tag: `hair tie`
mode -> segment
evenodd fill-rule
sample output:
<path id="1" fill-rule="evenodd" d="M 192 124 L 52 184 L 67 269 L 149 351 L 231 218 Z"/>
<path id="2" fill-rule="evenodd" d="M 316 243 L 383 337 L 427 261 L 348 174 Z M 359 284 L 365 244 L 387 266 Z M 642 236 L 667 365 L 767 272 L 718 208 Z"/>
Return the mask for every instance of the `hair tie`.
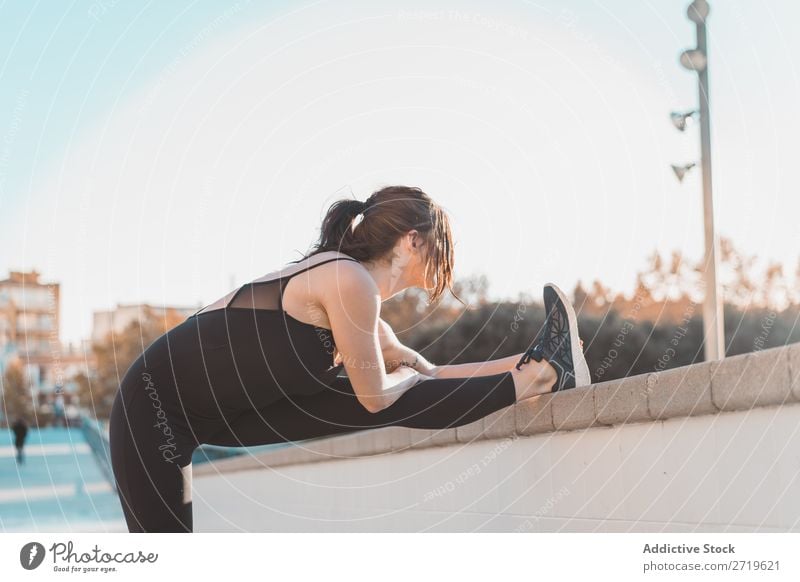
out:
<path id="1" fill-rule="evenodd" d="M 364 213 L 369 205 L 365 202 L 361 201 L 361 210 L 353 219 L 351 223 L 351 233 L 353 233 L 355 229 L 363 220 L 365 216 Z"/>

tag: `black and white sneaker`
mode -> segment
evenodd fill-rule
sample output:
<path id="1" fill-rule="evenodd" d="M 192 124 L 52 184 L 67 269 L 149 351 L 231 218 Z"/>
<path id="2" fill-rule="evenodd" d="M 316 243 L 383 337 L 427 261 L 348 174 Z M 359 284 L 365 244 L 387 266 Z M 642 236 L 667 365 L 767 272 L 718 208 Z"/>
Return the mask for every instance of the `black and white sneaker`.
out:
<path id="1" fill-rule="evenodd" d="M 557 379 L 553 387 L 553 392 L 591 384 L 591 380 L 588 367 L 584 357 L 578 334 L 577 317 L 572 306 L 563 292 L 555 285 L 548 282 L 543 291 L 546 319 L 543 327 L 531 346 L 517 364 L 517 368 L 533 359 L 538 362 L 544 359 L 554 367 L 557 373 Z"/>

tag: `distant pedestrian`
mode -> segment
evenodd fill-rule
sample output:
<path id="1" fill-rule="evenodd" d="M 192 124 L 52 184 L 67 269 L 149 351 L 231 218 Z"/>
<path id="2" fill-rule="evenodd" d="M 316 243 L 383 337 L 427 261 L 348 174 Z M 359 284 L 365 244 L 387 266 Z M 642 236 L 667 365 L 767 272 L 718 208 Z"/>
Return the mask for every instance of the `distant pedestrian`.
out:
<path id="1" fill-rule="evenodd" d="M 53 408 L 54 409 L 53 426 L 67 426 L 65 410 L 65 402 L 64 397 L 59 391 L 54 399 Z"/>
<path id="2" fill-rule="evenodd" d="M 28 425 L 22 417 L 17 417 L 12 427 L 15 437 L 15 445 L 17 452 L 17 462 L 21 464 L 24 462 L 23 452 L 25 441 L 28 431 Z"/>

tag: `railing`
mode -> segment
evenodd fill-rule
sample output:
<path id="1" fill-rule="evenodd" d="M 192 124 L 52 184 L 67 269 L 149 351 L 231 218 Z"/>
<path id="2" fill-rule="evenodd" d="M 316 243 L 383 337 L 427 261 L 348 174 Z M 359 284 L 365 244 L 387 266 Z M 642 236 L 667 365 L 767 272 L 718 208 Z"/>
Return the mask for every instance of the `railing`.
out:
<path id="1" fill-rule="evenodd" d="M 114 486 L 115 482 L 111 465 L 111 461 L 107 422 L 105 423 L 89 416 L 84 410 L 80 412 L 81 427 L 84 437 L 108 481 Z"/>

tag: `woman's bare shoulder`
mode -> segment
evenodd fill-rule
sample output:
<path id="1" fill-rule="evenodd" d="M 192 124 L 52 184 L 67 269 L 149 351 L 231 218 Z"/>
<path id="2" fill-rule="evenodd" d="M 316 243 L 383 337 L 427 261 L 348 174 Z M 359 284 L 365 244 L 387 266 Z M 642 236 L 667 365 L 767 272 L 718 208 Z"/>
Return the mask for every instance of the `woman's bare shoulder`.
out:
<path id="1" fill-rule="evenodd" d="M 352 260 L 337 260 L 319 266 L 321 278 L 320 283 L 324 285 L 326 292 L 335 291 L 342 295 L 352 295 L 359 298 L 379 293 L 377 285 L 367 269 L 360 262 Z"/>

